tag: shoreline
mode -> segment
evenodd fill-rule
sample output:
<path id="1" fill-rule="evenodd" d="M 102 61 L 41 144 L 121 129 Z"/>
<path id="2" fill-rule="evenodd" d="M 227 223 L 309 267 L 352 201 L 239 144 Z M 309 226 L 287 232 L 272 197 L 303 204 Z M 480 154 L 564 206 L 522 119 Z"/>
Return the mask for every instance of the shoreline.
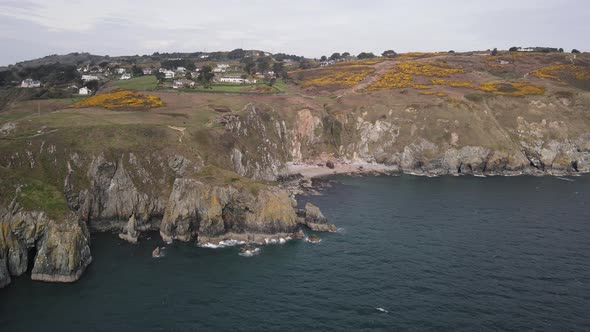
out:
<path id="1" fill-rule="evenodd" d="M 450 173 L 432 172 L 420 170 L 404 170 L 397 165 L 389 165 L 365 162 L 366 161 L 342 162 L 333 162 L 333 168 L 328 167 L 325 162 L 320 161 L 316 162 L 288 162 L 286 175 L 290 176 L 295 175 L 300 175 L 304 178 L 312 179 L 325 177 L 333 175 L 395 175 L 406 175 L 435 178 L 435 177 L 448 176 L 458 177 L 463 176 L 471 176 L 481 178 L 501 176 L 504 177 L 527 176 L 533 176 L 540 177 L 544 176 L 561 177 L 577 177 L 590 173 L 586 172 L 547 172 L 531 169 L 526 169 L 518 171 L 491 172 L 489 173 Z"/>

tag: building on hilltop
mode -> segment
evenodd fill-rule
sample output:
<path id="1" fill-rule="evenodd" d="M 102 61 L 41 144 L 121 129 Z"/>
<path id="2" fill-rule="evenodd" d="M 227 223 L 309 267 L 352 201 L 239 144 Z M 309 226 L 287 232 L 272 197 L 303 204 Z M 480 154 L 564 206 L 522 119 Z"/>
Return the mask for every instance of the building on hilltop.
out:
<path id="1" fill-rule="evenodd" d="M 180 89 L 184 88 L 189 87 L 191 88 L 195 86 L 195 82 L 192 81 L 187 79 L 178 79 L 180 80 L 175 80 L 172 85 L 173 89 Z"/>
<path id="2" fill-rule="evenodd" d="M 95 75 L 82 75 L 81 79 L 86 82 L 91 81 L 98 81 L 99 79 L 99 77 Z"/>
<path id="3" fill-rule="evenodd" d="M 128 80 L 132 78 L 132 75 L 130 73 L 126 73 L 122 75 L 121 78 L 123 80 Z"/>
<path id="4" fill-rule="evenodd" d="M 92 94 L 92 90 L 90 90 L 90 89 L 86 87 L 82 87 L 81 89 L 80 87 L 78 94 L 81 95 L 88 95 Z"/>
<path id="5" fill-rule="evenodd" d="M 144 75 L 151 75 L 152 73 L 152 69 L 148 68 L 144 68 L 142 71 Z"/>
<path id="6" fill-rule="evenodd" d="M 23 88 L 37 88 L 41 86 L 41 82 L 37 80 L 34 80 L 29 78 L 22 81 L 20 87 Z"/>
<path id="7" fill-rule="evenodd" d="M 235 76 L 226 76 L 228 77 L 223 77 L 219 78 L 219 82 L 222 83 L 241 84 L 252 84 L 256 83 L 256 80 L 252 79 L 247 79 Z"/>

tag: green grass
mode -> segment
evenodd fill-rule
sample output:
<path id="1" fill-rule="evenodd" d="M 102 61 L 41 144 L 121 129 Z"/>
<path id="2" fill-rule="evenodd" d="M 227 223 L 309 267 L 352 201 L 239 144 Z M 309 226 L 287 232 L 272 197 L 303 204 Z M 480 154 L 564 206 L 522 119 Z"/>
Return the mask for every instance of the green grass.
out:
<path id="1" fill-rule="evenodd" d="M 148 76 L 143 76 L 134 78 L 127 80 L 119 80 L 114 82 L 115 86 L 123 89 L 138 90 L 153 90 L 157 87 L 158 82 L 155 76 L 150 75 Z"/>
<path id="2" fill-rule="evenodd" d="M 199 86 L 194 89 L 165 89 L 168 91 L 173 91 L 195 93 L 197 92 L 202 93 L 224 93 L 247 94 L 273 94 L 278 93 L 283 91 L 273 86 L 269 92 L 253 91 L 248 91 L 249 89 L 253 89 L 257 87 L 268 86 L 262 83 L 258 83 L 256 84 L 244 84 L 240 85 L 236 84 L 212 84 L 210 88 L 206 88 Z"/>

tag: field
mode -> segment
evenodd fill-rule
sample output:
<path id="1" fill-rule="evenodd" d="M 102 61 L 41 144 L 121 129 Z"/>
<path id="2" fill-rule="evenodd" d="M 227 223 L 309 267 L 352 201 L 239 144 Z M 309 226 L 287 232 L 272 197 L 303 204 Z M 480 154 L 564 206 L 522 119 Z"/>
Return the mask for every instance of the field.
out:
<path id="1" fill-rule="evenodd" d="M 127 80 L 123 80 L 113 81 L 113 85 L 118 88 L 125 89 L 145 91 L 148 90 L 153 90 L 157 87 L 158 82 L 155 76 L 150 75 L 146 76 L 137 77 Z"/>
<path id="2" fill-rule="evenodd" d="M 279 87 L 274 86 L 270 86 L 261 82 L 256 84 L 245 84 L 241 85 L 235 84 L 213 84 L 208 88 L 202 87 L 204 86 L 199 86 L 194 89 L 181 89 L 179 90 L 167 89 L 167 91 L 178 91 L 182 92 L 195 93 L 199 92 L 204 93 L 226 93 L 249 94 L 269 94 L 278 93 L 282 91 Z M 281 87 L 287 86 L 284 83 Z"/>

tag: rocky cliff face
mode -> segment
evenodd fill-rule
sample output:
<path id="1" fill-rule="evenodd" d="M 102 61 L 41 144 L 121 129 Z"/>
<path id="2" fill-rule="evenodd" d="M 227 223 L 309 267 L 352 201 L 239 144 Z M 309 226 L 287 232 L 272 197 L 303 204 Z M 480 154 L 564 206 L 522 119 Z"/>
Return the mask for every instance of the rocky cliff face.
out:
<path id="1" fill-rule="evenodd" d="M 23 122 L 1 125 L 0 156 L 0 286 L 6 285 L 12 277 L 22 275 L 31 264 L 33 279 L 49 281 L 75 281 L 91 261 L 89 231 L 117 232 L 122 240 L 140 242 L 142 231 L 159 231 L 164 240 L 195 241 L 204 244 L 229 239 L 262 242 L 266 239 L 294 235 L 301 225 L 320 231 L 335 231 L 318 208 L 311 205 L 297 211 L 292 194 L 273 181 L 290 172 L 287 162 L 328 164 L 328 160 L 347 162 L 361 161 L 388 165 L 402 172 L 424 175 L 457 175 L 576 174 L 590 171 L 590 100 L 585 93 L 574 94 L 566 101 L 552 95 L 516 98 L 498 96 L 479 102 L 448 103 L 420 98 L 401 100 L 387 94 L 353 94 L 316 99 L 290 96 L 259 98 L 230 113 L 215 113 L 196 129 L 183 129 L 181 141 L 177 132 L 159 124 L 73 128 L 66 126 L 50 130 Z M 162 116 L 179 114 L 165 112 L 150 120 L 158 124 Z"/>
<path id="2" fill-rule="evenodd" d="M 49 218 L 42 212 L 28 212 L 21 208 L 17 202 L 13 201 L 8 207 L 0 210 L 0 281 L 0 285 L 4 286 L 11 282 L 11 276 L 20 276 L 26 272 L 29 264 L 29 260 L 33 259 L 32 279 L 36 280 L 60 282 L 72 282 L 78 279 L 92 260 L 89 245 L 89 233 L 86 226 L 75 214 L 71 213 L 63 220 L 56 221 Z M 34 256 L 29 254 L 31 250 L 36 251 Z"/>
<path id="3" fill-rule="evenodd" d="M 165 241 L 196 241 L 200 243 L 216 243 L 227 239 L 263 243 L 268 239 L 293 236 L 305 222 L 297 218 L 295 201 L 286 190 L 267 183 L 249 180 L 214 167 L 204 170 L 198 157 L 191 160 L 178 155 L 158 154 L 141 155 L 131 152 L 112 154 L 83 155 L 76 153 L 66 153 L 58 148 L 38 154 L 20 154 L 10 159 L 14 165 L 21 165 L 20 156 L 29 160 L 26 164 L 32 169 L 50 155 L 66 156 L 63 184 L 63 199 L 68 211 L 63 217 L 50 217 L 43 211 L 19 203 L 28 197 L 20 193 L 28 188 L 27 184 L 17 186 L 12 201 L 0 210 L 0 286 L 8 285 L 13 277 L 23 275 L 32 264 L 31 278 L 35 280 L 55 282 L 72 282 L 78 279 L 92 260 L 88 231 L 118 232 L 120 238 L 133 243 L 138 242 L 143 231 L 159 231 Z"/>

